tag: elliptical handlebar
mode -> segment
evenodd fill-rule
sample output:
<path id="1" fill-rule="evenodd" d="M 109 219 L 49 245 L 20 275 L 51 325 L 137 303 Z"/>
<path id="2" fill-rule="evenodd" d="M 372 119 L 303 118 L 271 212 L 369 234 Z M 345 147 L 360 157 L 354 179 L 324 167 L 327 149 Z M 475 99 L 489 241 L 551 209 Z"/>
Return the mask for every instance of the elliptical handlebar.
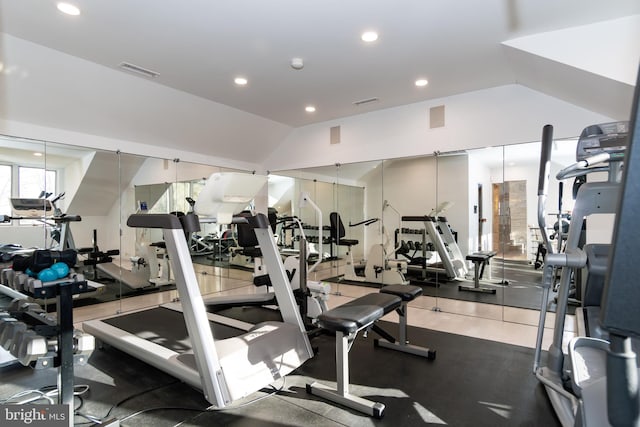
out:
<path id="1" fill-rule="evenodd" d="M 553 126 L 548 124 L 543 127 L 541 146 L 541 153 L 539 170 L 538 193 L 538 225 L 543 239 L 548 252 L 553 254 L 553 246 L 546 231 L 546 219 L 545 208 L 549 182 L 550 172 L 551 155 L 553 142 Z"/>
<path id="2" fill-rule="evenodd" d="M 550 164 L 553 139 L 553 125 L 548 124 L 543 127 L 540 164 L 539 171 L 538 192 L 538 196 L 543 195 L 547 195 L 550 171 Z"/>
<path id="3" fill-rule="evenodd" d="M 546 229 L 546 214 L 545 209 L 549 183 L 550 179 L 550 171 L 551 157 L 553 145 L 553 126 L 548 124 L 543 127 L 541 143 L 541 154 L 539 171 L 538 192 L 538 224 L 547 252 L 542 280 L 542 300 L 534 355 L 533 372 L 539 378 L 543 378 L 539 373 L 540 363 L 542 351 L 542 345 L 547 308 L 547 303 L 550 290 L 553 280 L 553 268 L 546 261 L 550 255 L 554 253 L 554 248 Z"/>
<path id="4" fill-rule="evenodd" d="M 597 171 L 608 171 L 609 167 L 599 167 L 593 168 L 592 166 L 602 163 L 608 162 L 611 158 L 611 154 L 606 152 L 600 153 L 577 162 L 563 169 L 556 174 L 556 179 L 561 180 L 578 176 Z"/>

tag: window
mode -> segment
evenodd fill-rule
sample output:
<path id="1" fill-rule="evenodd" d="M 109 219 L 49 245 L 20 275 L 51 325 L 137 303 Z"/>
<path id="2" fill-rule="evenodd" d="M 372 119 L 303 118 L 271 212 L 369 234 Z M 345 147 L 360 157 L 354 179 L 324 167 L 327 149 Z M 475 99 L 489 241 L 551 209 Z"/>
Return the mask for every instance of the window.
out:
<path id="1" fill-rule="evenodd" d="M 8 165 L 0 165 L 0 215 L 11 215 L 12 211 L 10 201 L 12 185 L 12 167 Z"/>
<path id="2" fill-rule="evenodd" d="M 23 167 L 19 167 L 19 197 L 24 198 L 39 198 L 43 190 L 55 196 L 56 184 L 56 172 L 39 168 Z"/>
<path id="3" fill-rule="evenodd" d="M 18 167 L 18 197 L 23 198 L 39 198 L 44 190 L 54 196 L 56 195 L 56 172 L 51 170 L 46 170 L 41 168 L 25 167 Z M 21 220 L 20 225 L 40 225 L 42 222 L 35 220 Z"/>

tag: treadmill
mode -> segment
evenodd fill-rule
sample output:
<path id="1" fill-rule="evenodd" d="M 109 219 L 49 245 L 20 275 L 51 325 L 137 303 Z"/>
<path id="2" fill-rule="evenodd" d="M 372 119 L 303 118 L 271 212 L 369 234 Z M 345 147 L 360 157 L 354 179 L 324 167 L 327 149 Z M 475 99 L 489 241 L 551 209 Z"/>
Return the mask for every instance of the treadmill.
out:
<path id="1" fill-rule="evenodd" d="M 180 304 L 173 303 L 133 313 L 116 316 L 108 319 L 87 321 L 83 325 L 84 331 L 109 344 L 203 391 L 205 398 L 214 405 L 221 408 L 264 387 L 285 376 L 314 355 L 307 335 L 266 217 L 262 214 L 241 219 L 251 225 L 259 242 L 282 315 L 282 321 L 268 321 L 252 326 L 248 332 L 224 326 L 214 321 L 215 315 L 208 313 L 199 289 L 186 238 L 189 233 L 199 231 L 198 215 L 191 213 L 181 217 L 169 214 L 135 214 L 129 217 L 127 224 L 132 227 L 162 228 L 168 252 L 172 260 Z"/>

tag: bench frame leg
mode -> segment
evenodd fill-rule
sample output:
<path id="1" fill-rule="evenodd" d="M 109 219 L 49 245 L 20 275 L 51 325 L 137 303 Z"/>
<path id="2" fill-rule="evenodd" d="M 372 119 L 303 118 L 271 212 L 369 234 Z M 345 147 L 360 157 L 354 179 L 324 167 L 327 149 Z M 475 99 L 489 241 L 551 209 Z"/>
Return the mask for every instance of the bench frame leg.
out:
<path id="1" fill-rule="evenodd" d="M 459 285 L 458 287 L 459 291 L 468 291 L 482 293 L 492 294 L 496 294 L 496 289 L 492 288 L 481 287 L 479 281 L 480 283 L 480 276 L 483 274 L 479 272 L 481 263 L 482 265 L 482 271 L 484 271 L 485 262 L 478 262 L 474 261 L 474 286 L 467 286 Z"/>
<path id="2" fill-rule="evenodd" d="M 428 348 L 409 344 L 407 338 L 407 317 L 408 311 L 407 302 L 403 301 L 401 307 L 396 310 L 399 316 L 399 337 L 397 342 L 388 338 L 389 335 L 375 324 L 373 330 L 383 337 L 385 338 L 385 340 L 375 339 L 374 344 L 375 346 L 403 352 L 427 358 L 427 359 L 432 360 L 436 358 L 436 351 Z"/>
<path id="3" fill-rule="evenodd" d="M 372 401 L 350 394 L 349 390 L 350 386 L 349 379 L 349 360 L 348 355 L 351 344 L 357 333 L 345 336 L 342 332 L 336 331 L 336 357 L 337 379 L 337 388 L 333 389 L 321 383 L 315 382 L 306 385 L 306 391 L 311 394 L 374 417 L 379 419 L 383 416 L 385 405 L 381 403 Z"/>

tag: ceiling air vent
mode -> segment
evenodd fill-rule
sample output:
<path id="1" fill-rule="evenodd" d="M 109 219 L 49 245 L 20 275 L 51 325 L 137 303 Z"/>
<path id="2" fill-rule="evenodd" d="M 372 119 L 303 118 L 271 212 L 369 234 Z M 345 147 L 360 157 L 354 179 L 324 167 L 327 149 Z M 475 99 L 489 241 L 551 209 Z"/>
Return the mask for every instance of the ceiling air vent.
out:
<path id="1" fill-rule="evenodd" d="M 125 71 L 133 73 L 149 78 L 155 78 L 159 76 L 159 73 L 127 62 L 123 62 L 119 64 L 119 68 Z"/>
<path id="2" fill-rule="evenodd" d="M 364 99 L 357 101 L 353 102 L 353 104 L 357 106 L 361 106 L 367 104 L 373 103 L 379 101 L 379 98 L 375 97 L 370 98 Z"/>

